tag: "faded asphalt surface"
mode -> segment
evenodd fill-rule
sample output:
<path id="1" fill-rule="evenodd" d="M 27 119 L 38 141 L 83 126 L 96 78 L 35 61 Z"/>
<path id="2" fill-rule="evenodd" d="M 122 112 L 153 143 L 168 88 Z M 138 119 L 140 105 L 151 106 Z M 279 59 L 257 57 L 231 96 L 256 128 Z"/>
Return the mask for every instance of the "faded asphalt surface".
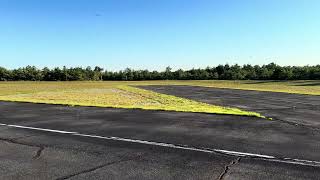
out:
<path id="1" fill-rule="evenodd" d="M 54 105 L 23 103 L 0 102 L 0 167 L 0 179 L 320 179 L 320 168 L 316 162 L 320 162 L 319 96 L 309 96 L 266 93 L 250 91 L 230 90 L 180 86 L 170 87 L 153 86 L 144 88 L 215 104 L 228 105 L 256 111 L 275 117 L 273 121 L 250 117 L 192 113 L 187 113 L 84 107 L 70 107 Z M 171 144 L 180 147 L 191 147 L 197 149 L 216 149 L 273 156 L 275 159 L 256 158 L 248 156 L 243 157 L 222 153 L 208 153 L 185 149 L 133 142 L 119 141 L 97 138 L 92 136 L 111 137 L 119 137 L 128 139 Z M 6 125 L 19 125 L 23 127 L 30 127 L 81 133 L 92 137 L 83 137 L 70 134 L 19 128 Z M 288 158 L 313 162 L 302 165 L 298 164 L 288 163 Z M 250 95 L 254 100 L 248 99 Z"/>
<path id="2" fill-rule="evenodd" d="M 142 86 L 142 88 L 162 93 L 191 99 L 211 104 L 240 108 L 246 110 L 258 112 L 269 117 L 271 117 L 275 120 L 302 126 L 307 126 L 311 128 L 318 128 L 320 131 L 320 96 L 294 94 L 271 92 L 267 92 L 244 90 L 229 89 L 188 86 Z"/>

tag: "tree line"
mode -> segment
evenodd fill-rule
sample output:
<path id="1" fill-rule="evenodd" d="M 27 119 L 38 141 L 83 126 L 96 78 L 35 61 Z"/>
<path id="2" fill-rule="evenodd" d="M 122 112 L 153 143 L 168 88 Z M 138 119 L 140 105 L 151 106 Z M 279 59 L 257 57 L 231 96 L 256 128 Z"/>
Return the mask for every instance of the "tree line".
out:
<path id="1" fill-rule="evenodd" d="M 50 69 L 46 67 L 42 69 L 39 69 L 34 66 L 28 66 L 11 70 L 0 66 L 0 81 L 67 81 L 88 80 L 92 81 L 105 80 L 125 80 L 129 81 L 148 80 L 320 80 L 320 65 L 312 66 L 280 66 L 274 63 L 260 66 L 258 65 L 253 66 L 249 64 L 241 66 L 237 65 L 230 65 L 226 64 L 213 67 L 185 70 L 180 69 L 175 71 L 168 67 L 163 71 L 134 70 L 129 68 L 119 71 L 108 71 L 98 66 L 91 68 L 90 66 L 85 68 L 80 67 L 62 68 L 57 67 Z"/>

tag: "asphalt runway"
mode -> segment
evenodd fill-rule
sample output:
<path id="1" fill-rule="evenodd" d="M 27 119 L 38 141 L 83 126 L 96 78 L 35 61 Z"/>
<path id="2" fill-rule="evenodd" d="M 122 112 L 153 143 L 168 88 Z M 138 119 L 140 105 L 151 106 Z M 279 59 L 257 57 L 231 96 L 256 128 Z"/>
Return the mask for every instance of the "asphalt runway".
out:
<path id="1" fill-rule="evenodd" d="M 145 89 L 186 98 L 211 104 L 231 107 L 235 107 L 246 110 L 258 112 L 268 117 L 272 117 L 274 120 L 281 121 L 295 125 L 305 126 L 310 128 L 314 128 L 320 130 L 320 96 L 308 95 L 290 94 L 286 93 L 268 92 L 244 90 L 216 88 L 192 86 L 139 86 Z"/>
<path id="2" fill-rule="evenodd" d="M 320 134 L 318 130 L 295 125 L 280 121 L 270 121 L 259 118 L 208 114 L 134 110 L 106 108 L 84 107 L 69 107 L 65 106 L 25 103 L 0 102 L 0 179 L 320 179 Z"/>

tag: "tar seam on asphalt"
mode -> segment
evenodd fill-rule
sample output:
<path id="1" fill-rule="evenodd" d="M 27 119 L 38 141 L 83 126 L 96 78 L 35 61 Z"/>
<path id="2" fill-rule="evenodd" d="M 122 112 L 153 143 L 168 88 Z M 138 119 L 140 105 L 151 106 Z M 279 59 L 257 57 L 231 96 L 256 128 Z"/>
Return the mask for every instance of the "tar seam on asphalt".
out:
<path id="1" fill-rule="evenodd" d="M 288 121 L 280 119 L 276 117 L 272 116 L 271 118 L 274 120 L 279 121 L 279 122 L 295 126 L 298 126 L 310 129 L 310 130 L 319 131 L 320 129 L 319 127 L 315 127 L 308 125 L 295 122 Z"/>
<path id="2" fill-rule="evenodd" d="M 57 180 L 64 180 L 69 179 L 76 176 L 83 174 L 92 172 L 105 167 L 119 163 L 130 161 L 141 157 L 141 155 L 139 155 L 134 157 L 128 158 L 126 158 L 116 161 L 109 162 L 92 168 L 88 169 L 72 174 L 55 179 Z"/>
<path id="3" fill-rule="evenodd" d="M 3 141 L 11 143 L 16 144 L 27 146 L 39 148 L 36 152 L 34 156 L 33 155 L 32 159 L 38 159 L 41 155 L 45 147 L 41 145 L 37 145 L 28 143 L 25 143 L 17 141 L 17 139 L 9 139 L 1 138 L 0 136 L 0 141 Z M 0 126 L 3 126 L 3 124 L 0 124 Z M 21 139 L 20 137 L 19 139 Z"/>
<path id="4" fill-rule="evenodd" d="M 39 148 L 36 153 L 34 157 L 33 158 L 33 159 L 37 159 L 40 158 L 41 155 L 44 149 L 44 147 L 42 146 L 40 147 Z"/>
<path id="5" fill-rule="evenodd" d="M 156 142 L 141 140 L 132 139 L 117 137 L 111 137 L 113 136 L 108 137 L 96 135 L 82 134 L 81 133 L 58 130 L 40 128 L 24 126 L 17 125 L 5 124 L 0 123 L 0 126 L 5 126 L 15 128 L 26 129 L 38 131 L 55 133 L 62 134 L 68 134 L 73 136 L 86 137 L 100 139 L 118 141 L 120 141 L 132 143 L 136 143 L 148 145 L 165 147 L 170 148 L 186 150 L 207 153 L 211 153 L 209 154 L 215 153 L 232 156 L 248 158 L 259 159 L 267 161 L 287 163 L 288 164 L 292 164 L 309 166 L 320 167 L 320 162 L 318 161 L 307 160 L 290 158 L 285 157 L 283 158 L 267 155 L 258 154 L 241 152 L 233 151 L 218 149 L 204 148 L 192 147 L 184 145 L 178 145 L 167 143 Z"/>
<path id="6" fill-rule="evenodd" d="M 240 157 L 236 158 L 236 159 L 231 161 L 228 165 L 225 166 L 224 170 L 220 175 L 218 178 L 218 180 L 223 180 L 223 179 L 230 169 L 230 167 L 235 165 L 240 162 L 241 158 L 242 157 Z"/>

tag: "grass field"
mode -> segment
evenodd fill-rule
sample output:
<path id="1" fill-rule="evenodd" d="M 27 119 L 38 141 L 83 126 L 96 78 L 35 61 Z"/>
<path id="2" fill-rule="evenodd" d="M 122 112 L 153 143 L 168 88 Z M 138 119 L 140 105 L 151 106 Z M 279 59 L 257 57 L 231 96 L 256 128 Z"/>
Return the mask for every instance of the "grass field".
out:
<path id="1" fill-rule="evenodd" d="M 262 117 L 259 113 L 245 111 L 235 108 L 216 106 L 187 99 L 153 92 L 133 87 L 129 85 L 190 85 L 210 87 L 241 89 L 283 92 L 305 94 L 320 95 L 320 81 L 293 81 L 285 82 L 263 81 L 152 81 L 124 82 L 111 81 L 107 82 L 0 82 L 0 100 L 9 101 L 43 103 L 72 105 L 105 107 L 128 108 L 134 108 L 154 110 L 183 111 L 181 112 L 198 112 L 240 115 L 255 116 Z"/>

